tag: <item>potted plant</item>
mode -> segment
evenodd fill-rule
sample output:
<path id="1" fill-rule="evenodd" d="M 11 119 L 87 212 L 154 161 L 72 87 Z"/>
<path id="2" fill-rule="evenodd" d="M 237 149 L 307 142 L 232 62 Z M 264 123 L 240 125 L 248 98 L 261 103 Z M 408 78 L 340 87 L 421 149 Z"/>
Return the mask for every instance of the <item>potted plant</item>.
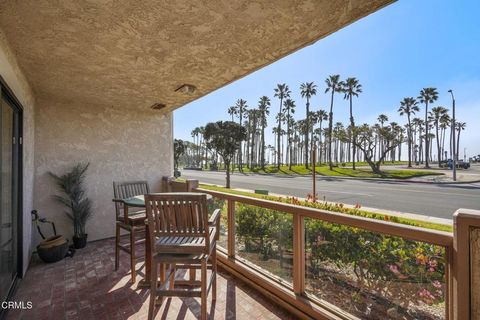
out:
<path id="1" fill-rule="evenodd" d="M 73 242 L 76 249 L 82 248 L 86 246 L 87 238 L 87 234 L 85 230 L 87 220 L 92 216 L 92 204 L 90 199 L 85 196 L 84 182 L 89 163 L 86 164 L 78 163 L 68 172 L 60 176 L 57 175 L 51 172 L 48 173 L 54 180 L 59 190 L 62 194 L 53 196 L 55 200 L 67 208 L 65 214 L 72 220 L 74 228 Z"/>

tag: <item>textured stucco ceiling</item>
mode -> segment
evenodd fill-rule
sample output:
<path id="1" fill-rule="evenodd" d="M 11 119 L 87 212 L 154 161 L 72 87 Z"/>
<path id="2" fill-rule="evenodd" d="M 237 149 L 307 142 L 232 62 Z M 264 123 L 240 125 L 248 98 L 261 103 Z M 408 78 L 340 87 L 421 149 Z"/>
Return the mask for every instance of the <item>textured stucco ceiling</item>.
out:
<path id="1" fill-rule="evenodd" d="M 169 110 L 179 107 L 325 36 L 352 22 L 369 14 L 394 1 L 392 0 L 311 0 L 303 1 L 285 0 L 267 1 L 225 0 L 200 1 L 180 0 L 173 1 L 135 0 L 61 0 L 57 1 L 35 0 L 0 0 L 0 25 L 16 55 L 20 66 L 37 96 L 48 99 L 68 101 L 75 100 L 87 103 L 106 104 L 121 107 L 147 108 L 157 102 L 165 103 Z M 194 95 L 185 95 L 174 90 L 184 83 L 193 84 L 198 88 Z"/>

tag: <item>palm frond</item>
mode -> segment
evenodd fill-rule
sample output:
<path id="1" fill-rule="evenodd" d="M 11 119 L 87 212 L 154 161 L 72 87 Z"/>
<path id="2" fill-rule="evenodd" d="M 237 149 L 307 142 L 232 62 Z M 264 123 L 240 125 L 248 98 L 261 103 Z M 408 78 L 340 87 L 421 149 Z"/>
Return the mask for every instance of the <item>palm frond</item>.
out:
<path id="1" fill-rule="evenodd" d="M 92 217 L 93 213 L 91 200 L 85 196 L 84 182 L 89 163 L 84 164 L 78 163 L 68 172 L 60 176 L 50 172 L 48 173 L 55 183 L 59 192 L 62 194 L 51 196 L 54 200 L 67 208 L 64 214 L 73 221 L 74 229 L 74 235 L 78 237 L 85 235 L 85 226 L 88 219 Z"/>

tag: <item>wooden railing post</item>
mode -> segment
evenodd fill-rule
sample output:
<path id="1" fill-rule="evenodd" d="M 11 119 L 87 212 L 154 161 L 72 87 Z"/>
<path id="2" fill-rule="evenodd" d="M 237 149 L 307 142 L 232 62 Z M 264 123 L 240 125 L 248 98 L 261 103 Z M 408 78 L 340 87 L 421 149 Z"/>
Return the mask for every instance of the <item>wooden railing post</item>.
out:
<path id="1" fill-rule="evenodd" d="M 173 179 L 169 176 L 162 176 L 161 183 L 161 192 L 171 192 L 171 188 L 170 184 L 172 180 Z"/>
<path id="2" fill-rule="evenodd" d="M 235 232 L 236 234 L 235 225 L 235 201 L 231 200 L 227 200 L 227 229 L 228 229 L 227 233 L 228 237 L 227 244 L 228 249 L 227 247 L 228 256 L 233 258 L 234 256 L 235 258 Z"/>
<path id="3" fill-rule="evenodd" d="M 453 264 L 453 297 L 454 299 L 453 312 L 455 320 L 472 319 L 480 319 L 480 211 L 476 210 L 460 209 L 454 213 L 454 241 Z"/>
<path id="4" fill-rule="evenodd" d="M 194 179 L 188 179 L 187 178 L 186 183 L 187 192 L 190 192 L 199 187 L 199 181 Z"/>
<path id="5" fill-rule="evenodd" d="M 294 214 L 293 217 L 293 288 L 295 294 L 302 294 L 305 289 L 305 226 L 304 217 L 299 214 Z"/>

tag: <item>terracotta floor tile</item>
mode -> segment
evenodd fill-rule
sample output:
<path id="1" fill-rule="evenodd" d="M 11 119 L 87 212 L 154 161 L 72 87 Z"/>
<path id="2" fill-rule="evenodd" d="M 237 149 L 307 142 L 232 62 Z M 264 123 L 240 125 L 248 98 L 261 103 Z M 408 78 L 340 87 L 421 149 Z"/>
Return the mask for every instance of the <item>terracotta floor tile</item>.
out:
<path id="1" fill-rule="evenodd" d="M 76 251 L 75 256 L 53 264 L 45 264 L 34 257 L 25 277 L 17 291 L 15 300 L 33 301 L 33 308 L 29 310 L 15 310 L 7 314 L 8 320 L 37 319 L 41 320 L 74 319 L 88 320 L 142 319 L 147 319 L 149 297 L 149 290 L 136 287 L 142 278 L 144 267 L 143 260 L 137 263 L 137 283 L 130 284 L 130 268 L 128 255 L 121 253 L 121 261 L 119 270 L 114 272 L 114 238 L 89 243 L 86 248 Z M 209 294 L 207 309 L 211 319 L 244 319 L 248 320 L 259 319 L 294 319 L 288 313 L 275 306 L 254 290 L 224 271 L 220 270 L 217 280 L 217 301 L 213 303 Z M 157 310 L 156 319 L 197 319 L 200 312 L 200 299 L 174 297 L 164 299 L 163 304 Z M 137 252 L 143 254 L 143 247 L 138 247 Z"/>

